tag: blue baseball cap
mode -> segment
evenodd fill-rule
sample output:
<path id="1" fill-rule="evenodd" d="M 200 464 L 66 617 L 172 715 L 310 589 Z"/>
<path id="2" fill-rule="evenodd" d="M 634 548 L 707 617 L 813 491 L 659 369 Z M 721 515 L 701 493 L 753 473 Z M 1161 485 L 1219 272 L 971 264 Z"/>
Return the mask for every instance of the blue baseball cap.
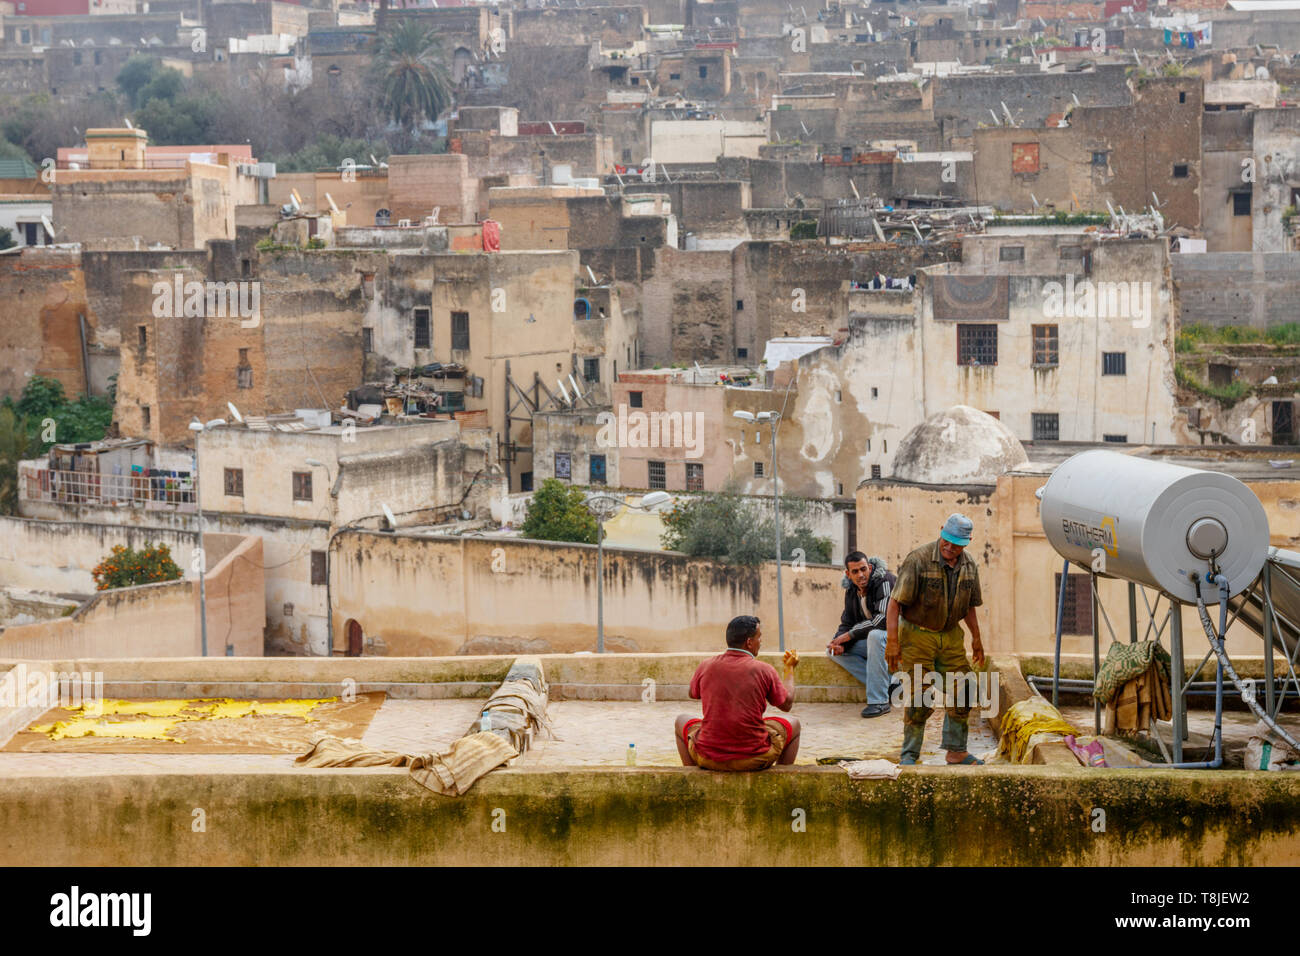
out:
<path id="1" fill-rule="evenodd" d="M 964 547 L 970 544 L 973 527 L 973 521 L 960 513 L 954 513 L 948 517 L 941 532 L 941 538 L 955 545 Z"/>

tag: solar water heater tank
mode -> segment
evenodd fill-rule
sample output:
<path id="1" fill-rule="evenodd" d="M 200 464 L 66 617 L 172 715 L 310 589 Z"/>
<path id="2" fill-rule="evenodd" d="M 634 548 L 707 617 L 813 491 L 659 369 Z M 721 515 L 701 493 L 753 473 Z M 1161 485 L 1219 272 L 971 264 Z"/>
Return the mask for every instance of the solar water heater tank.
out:
<path id="1" fill-rule="evenodd" d="M 1058 467 L 1040 491 L 1042 524 L 1048 540 L 1060 555 L 1083 566 L 1160 590 L 1183 602 L 1193 603 L 1197 594 L 1187 572 L 1208 572 L 1211 557 L 1228 580 L 1233 596 L 1249 587 L 1264 566 L 1269 544 L 1268 516 L 1256 495 L 1243 482 L 1223 473 L 1199 470 L 1101 450 L 1091 450 L 1073 456 Z M 1201 590 L 1207 602 L 1218 599 L 1218 590 L 1203 584 Z"/>

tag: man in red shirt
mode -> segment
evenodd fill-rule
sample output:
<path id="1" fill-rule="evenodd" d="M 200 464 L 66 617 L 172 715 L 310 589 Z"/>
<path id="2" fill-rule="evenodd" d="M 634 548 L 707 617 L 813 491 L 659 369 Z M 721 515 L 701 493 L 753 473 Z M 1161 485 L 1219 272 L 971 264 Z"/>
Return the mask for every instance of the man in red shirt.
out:
<path id="1" fill-rule="evenodd" d="M 690 682 L 689 697 L 703 701 L 703 719 L 680 715 L 675 724 L 676 745 L 684 765 L 719 771 L 752 771 L 766 769 L 775 764 L 792 765 L 798 752 L 800 728 L 798 718 L 763 717 L 767 703 L 787 713 L 793 708 L 793 662 L 784 681 L 772 666 L 755 658 L 762 643 L 758 617 L 742 616 L 734 618 L 727 627 L 727 651 L 700 664 Z"/>

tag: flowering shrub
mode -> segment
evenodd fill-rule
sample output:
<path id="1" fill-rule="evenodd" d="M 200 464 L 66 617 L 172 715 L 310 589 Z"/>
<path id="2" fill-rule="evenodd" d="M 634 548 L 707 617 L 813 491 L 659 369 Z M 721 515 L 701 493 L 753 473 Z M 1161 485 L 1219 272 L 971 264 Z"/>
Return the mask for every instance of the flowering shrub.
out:
<path id="1" fill-rule="evenodd" d="M 140 551 L 120 545 L 114 546 L 110 554 L 95 567 L 92 572 L 98 590 L 104 590 L 176 580 L 182 576 L 182 571 L 171 557 L 169 548 L 166 544 L 156 546 L 147 543 Z"/>

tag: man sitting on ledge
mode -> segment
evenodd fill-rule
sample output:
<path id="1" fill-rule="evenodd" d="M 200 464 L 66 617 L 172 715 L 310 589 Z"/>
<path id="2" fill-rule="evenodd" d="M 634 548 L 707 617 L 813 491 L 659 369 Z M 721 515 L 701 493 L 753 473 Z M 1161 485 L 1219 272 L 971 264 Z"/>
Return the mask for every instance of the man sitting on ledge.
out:
<path id="1" fill-rule="evenodd" d="M 788 664 L 784 681 L 772 666 L 755 658 L 762 644 L 758 617 L 738 616 L 729 623 L 726 634 L 727 651 L 700 664 L 689 685 L 689 698 L 703 701 L 703 720 L 680 714 L 675 723 L 676 744 L 683 764 L 716 771 L 753 771 L 766 769 L 778 763 L 792 765 L 798 753 L 800 728 L 798 718 L 763 717 L 767 703 L 787 713 L 792 709 L 793 671 L 797 659 Z"/>

